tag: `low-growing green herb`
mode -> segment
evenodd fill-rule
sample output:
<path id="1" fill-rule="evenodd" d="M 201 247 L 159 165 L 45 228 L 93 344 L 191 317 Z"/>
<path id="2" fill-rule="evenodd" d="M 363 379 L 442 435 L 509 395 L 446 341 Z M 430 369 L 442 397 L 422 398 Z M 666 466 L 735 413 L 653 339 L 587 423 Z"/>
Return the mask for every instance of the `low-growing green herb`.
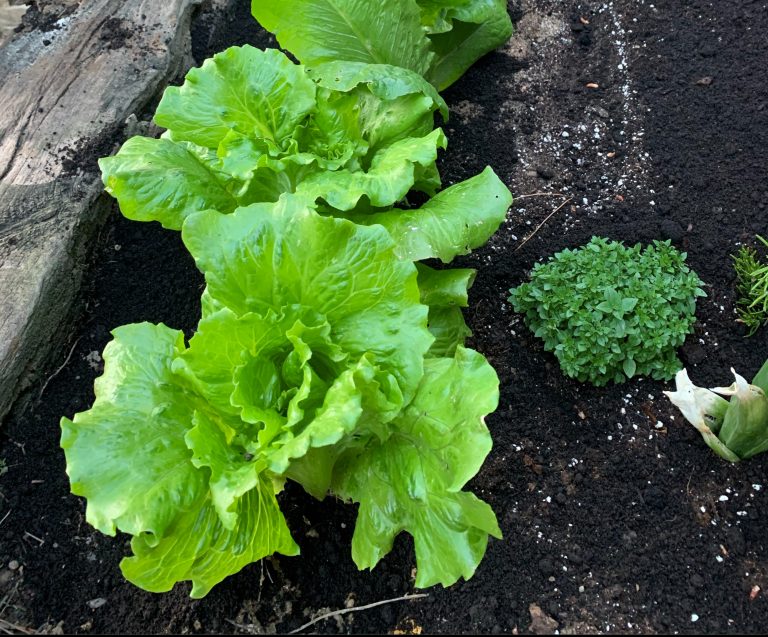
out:
<path id="1" fill-rule="evenodd" d="M 736 286 L 737 298 L 736 309 L 739 322 L 743 323 L 748 328 L 748 336 L 752 336 L 762 325 L 768 325 L 768 263 L 762 263 L 755 248 L 743 245 L 733 257 L 735 270 L 737 277 Z M 757 238 L 764 246 L 768 247 L 768 241 L 758 234 Z"/>
<path id="2" fill-rule="evenodd" d="M 723 458 L 732 462 L 738 462 L 768 450 L 768 360 L 749 383 L 732 369 L 736 381 L 729 387 L 714 388 L 710 390 L 693 385 L 685 368 L 676 375 L 676 391 L 664 392 L 690 423 L 699 431 L 710 448 Z M 723 396 L 731 397 L 727 401 Z"/>
<path id="3" fill-rule="evenodd" d="M 705 296 L 700 278 L 684 264 L 686 255 L 673 248 L 669 242 L 655 241 L 643 250 L 640 244 L 628 248 L 620 242 L 595 237 L 579 249 L 568 249 L 556 254 L 546 263 L 535 264 L 529 281 L 512 290 L 510 300 L 517 312 L 523 313 L 528 326 L 544 343 L 545 349 L 554 352 L 565 375 L 600 386 L 612 381 L 619 383 L 635 376 L 648 375 L 656 379 L 670 379 L 681 366 L 675 352 L 692 330 L 697 297 Z"/>

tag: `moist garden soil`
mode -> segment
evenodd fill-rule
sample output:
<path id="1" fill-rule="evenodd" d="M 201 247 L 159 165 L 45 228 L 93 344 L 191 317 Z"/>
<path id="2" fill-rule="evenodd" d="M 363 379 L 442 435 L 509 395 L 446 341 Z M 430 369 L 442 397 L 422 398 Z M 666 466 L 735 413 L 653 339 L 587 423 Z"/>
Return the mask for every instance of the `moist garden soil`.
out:
<path id="1" fill-rule="evenodd" d="M 499 233 L 484 247 L 455 264 L 479 269 L 466 316 L 474 335 L 470 344 L 488 357 L 500 376 L 501 396 L 498 410 L 487 419 L 495 447 L 470 487 L 496 510 L 505 539 L 492 540 L 474 578 L 414 601 L 397 602 L 324 620 L 311 628 L 320 632 L 692 632 L 765 633 L 768 624 L 768 454 L 734 466 L 716 457 L 661 393 L 672 384 L 642 379 L 598 389 L 566 378 L 506 302 L 509 288 L 522 282 L 534 263 L 564 248 L 580 246 L 595 234 L 629 242 L 671 239 L 706 283 L 707 297 L 698 301 L 696 330 L 680 353 L 696 385 L 729 385 L 731 365 L 749 379 L 768 356 L 768 329 L 750 338 L 735 320 L 732 252 L 768 230 L 768 10 L 764 1 L 620 0 L 593 2 L 515 0 L 509 4 L 519 32 L 504 49 L 487 56 L 444 94 L 452 112 L 445 129 L 451 142 L 440 163 L 446 185 L 470 177 L 490 164 L 518 197 Z M 3 425 L 0 443 L 0 627 L 108 633 L 288 632 L 322 612 L 394 598 L 413 592 L 413 541 L 401 534 L 392 551 L 372 572 L 358 572 L 349 555 L 356 507 L 329 498 L 321 504 L 291 485 L 280 500 L 302 556 L 267 559 L 224 581 L 202 600 L 191 600 L 186 582 L 165 595 L 146 593 L 123 581 L 117 564 L 128 551 L 128 537 L 97 534 L 84 520 L 84 500 L 70 495 L 57 421 L 91 406 L 93 379 L 102 372 L 101 353 L 114 327 L 137 320 L 159 322 L 191 332 L 198 318 L 202 280 L 176 233 L 123 219 L 115 209 L 98 242 L 71 332 L 49 335 L 69 345 Z M 193 53 L 197 61 L 234 43 L 275 44 L 251 21 L 246 4 L 215 31 L 213 15 L 204 9 L 195 20 Z M 83 154 L 82 167 L 92 171 L 94 158 Z"/>

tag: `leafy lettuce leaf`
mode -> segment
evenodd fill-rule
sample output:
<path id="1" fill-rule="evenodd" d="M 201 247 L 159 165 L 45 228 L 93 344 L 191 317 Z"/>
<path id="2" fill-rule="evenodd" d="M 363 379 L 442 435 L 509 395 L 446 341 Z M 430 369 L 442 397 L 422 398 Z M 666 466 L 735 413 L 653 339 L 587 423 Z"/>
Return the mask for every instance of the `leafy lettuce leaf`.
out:
<path id="1" fill-rule="evenodd" d="M 461 77 L 472 64 L 484 55 L 504 44 L 512 34 L 513 26 L 508 14 L 506 0 L 416 0 L 421 10 L 422 23 L 427 31 L 434 57 L 427 77 L 441 92 Z"/>
<path id="2" fill-rule="evenodd" d="M 133 536 L 131 543 L 133 556 L 123 559 L 120 566 L 124 576 L 135 585 L 152 592 L 165 592 L 171 590 L 177 581 L 192 580 L 191 598 L 202 598 L 219 582 L 251 563 L 275 553 L 291 556 L 299 555 L 299 548 L 292 539 L 277 501 L 270 481 L 261 479 L 256 487 L 246 493 L 236 504 L 236 525 L 231 529 L 226 529 L 208 497 L 201 498 L 188 510 L 180 512 L 166 534 L 159 538 L 145 534 Z"/>
<path id="3" fill-rule="evenodd" d="M 62 420 L 62 441 L 73 493 L 87 497 L 86 518 L 91 525 L 112 536 L 117 529 L 132 534 L 135 557 L 123 560 L 121 567 L 126 578 L 149 591 L 167 591 L 179 580 L 192 579 L 194 597 L 206 595 L 211 586 L 251 562 L 277 551 L 292 556 L 298 552 L 276 503 L 272 482 L 259 459 L 249 459 L 240 445 L 226 446 L 233 441 L 232 421 L 211 407 L 206 398 L 172 371 L 173 359 L 185 351 L 183 333 L 164 326 L 144 323 L 118 328 L 104 352 L 105 372 L 95 383 L 96 399 L 91 409 Z"/>
<path id="4" fill-rule="evenodd" d="M 315 107 L 316 88 L 301 66 L 296 65 L 277 49 L 260 50 L 247 45 L 242 47 L 232 47 L 206 60 L 201 67 L 190 70 L 183 85 L 166 89 L 153 119 L 157 124 L 168 129 L 173 141 L 186 141 L 215 150 L 231 130 L 244 136 L 263 140 L 270 150 L 282 149 L 297 127 Z"/>
<path id="5" fill-rule="evenodd" d="M 391 436 L 385 442 L 372 442 L 368 447 L 351 451 L 338 462 L 334 476 L 334 492 L 360 504 L 352 545 L 353 558 L 359 568 L 372 568 L 390 551 L 396 534 L 406 530 L 414 537 L 417 565 L 416 587 L 426 587 L 439 583 L 448 587 L 461 577 L 468 578 L 472 576 L 485 551 L 489 534 L 500 539 L 501 533 L 490 506 L 462 488 L 478 471 L 491 447 L 490 435 L 484 423 L 484 416 L 496 408 L 498 401 L 498 380 L 493 369 L 481 354 L 459 347 L 454 358 L 436 358 L 425 361 L 425 373 L 414 400 L 393 422 Z"/>
<path id="6" fill-rule="evenodd" d="M 446 148 L 447 141 L 441 129 L 437 129 L 424 137 L 403 139 L 380 151 L 373 157 L 369 171 L 340 170 L 333 172 L 319 172 L 306 179 L 297 189 L 298 193 L 314 201 L 321 199 L 338 211 L 349 211 L 354 209 L 363 197 L 374 207 L 388 207 L 393 205 L 407 194 L 418 180 L 417 168 L 433 166 L 437 156 L 438 148 Z"/>
<path id="7" fill-rule="evenodd" d="M 139 221 L 157 220 L 166 228 L 179 229 L 181 220 L 196 210 L 215 209 L 227 214 L 238 206 L 237 199 L 233 192 L 239 185 L 218 166 L 218 159 L 207 150 L 187 143 L 175 143 L 167 139 L 155 139 L 136 136 L 130 139 L 122 146 L 118 156 L 103 158 L 99 162 L 107 192 L 118 200 L 124 217 Z"/>
<path id="8" fill-rule="evenodd" d="M 506 0 L 380 0 L 374 3 L 363 0 L 252 0 L 252 13 L 262 26 L 275 34 L 281 47 L 289 51 L 304 64 L 311 66 L 336 61 L 362 62 L 369 64 L 387 64 L 404 68 L 424 76 L 440 91 L 451 85 L 479 58 L 503 44 L 512 34 L 512 24 L 507 12 Z"/>
<path id="9" fill-rule="evenodd" d="M 419 9 L 413 0 L 380 0 L 373 2 L 366 0 L 252 0 L 252 13 L 265 29 L 275 34 L 281 47 L 289 51 L 304 64 L 310 66 L 339 60 L 372 64 L 387 64 L 400 67 L 425 76 L 433 57 L 429 50 L 429 42 L 422 30 Z"/>
<path id="10" fill-rule="evenodd" d="M 501 224 L 512 201 L 511 193 L 489 166 L 483 172 L 474 177 L 443 190 L 419 209 L 409 210 L 394 210 L 372 214 L 354 214 L 349 217 L 357 223 L 367 225 L 379 224 L 386 228 L 396 243 L 396 251 L 401 258 L 415 261 L 430 258 L 438 258 L 447 263 L 460 254 L 466 254 L 485 243 Z"/>
<path id="11" fill-rule="evenodd" d="M 445 136 L 434 128 L 433 113 L 439 109 L 446 115 L 447 107 L 434 88 L 420 76 L 405 69 L 379 64 L 329 62 L 313 68 L 311 73 L 276 50 L 261 51 L 247 45 L 228 49 L 189 72 L 182 86 L 167 88 L 155 114 L 155 123 L 168 129 L 160 140 L 138 137 L 128 140 L 117 155 L 100 161 L 106 189 L 118 199 L 122 212 L 131 219 L 160 221 L 167 228 L 180 229 L 187 215 L 210 209 L 225 213 L 252 203 L 277 201 L 281 194 L 300 190 L 350 211 L 363 196 L 377 207 L 390 207 L 413 188 L 432 195 L 441 184 L 435 163 L 438 148 L 445 148 Z"/>

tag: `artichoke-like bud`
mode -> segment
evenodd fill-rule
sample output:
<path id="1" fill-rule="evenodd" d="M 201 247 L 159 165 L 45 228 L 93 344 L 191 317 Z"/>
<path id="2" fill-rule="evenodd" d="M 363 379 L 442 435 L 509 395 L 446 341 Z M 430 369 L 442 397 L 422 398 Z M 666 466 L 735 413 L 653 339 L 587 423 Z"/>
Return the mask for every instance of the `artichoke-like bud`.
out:
<path id="1" fill-rule="evenodd" d="M 768 449 L 768 397 L 765 392 L 768 387 L 768 360 L 751 383 L 731 369 L 736 381 L 730 386 L 714 388 L 710 390 L 696 386 L 691 382 L 685 369 L 676 374 L 676 392 L 664 392 L 685 417 L 702 435 L 705 441 L 718 455 L 732 462 L 744 460 Z M 726 395 L 730 400 L 721 397 Z"/>

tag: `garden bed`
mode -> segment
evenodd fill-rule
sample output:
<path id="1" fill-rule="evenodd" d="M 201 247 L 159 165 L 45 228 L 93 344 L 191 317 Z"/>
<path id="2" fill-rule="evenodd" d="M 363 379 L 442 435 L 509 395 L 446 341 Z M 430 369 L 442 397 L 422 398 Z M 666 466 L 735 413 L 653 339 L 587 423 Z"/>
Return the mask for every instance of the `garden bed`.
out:
<path id="1" fill-rule="evenodd" d="M 429 589 L 427 598 L 384 605 L 323 621 L 312 628 L 322 632 L 764 632 L 768 621 L 768 461 L 764 456 L 733 466 L 717 458 L 660 392 L 671 384 L 639 379 L 599 389 L 567 379 L 507 303 L 508 289 L 520 283 L 536 261 L 598 235 L 628 242 L 672 239 L 705 283 L 708 296 L 698 302 L 696 331 L 680 351 L 695 383 L 706 386 L 728 384 L 731 365 L 750 379 L 768 356 L 768 333 L 765 328 L 749 339 L 734 319 L 734 278 L 730 254 L 768 229 L 768 83 L 766 79 L 768 16 L 759 2 L 728 3 L 627 0 L 594 3 L 524 0 L 509 3 L 519 31 L 505 48 L 479 61 L 444 95 L 450 107 L 449 145 L 440 162 L 446 185 L 470 177 L 490 164 L 518 198 L 498 234 L 482 249 L 456 263 L 479 269 L 466 318 L 475 335 L 470 344 L 488 357 L 502 381 L 499 410 L 487 419 L 495 446 L 471 488 L 496 511 L 505 540 L 492 540 L 475 576 L 448 589 Z M 349 554 L 356 507 L 330 501 L 320 504 L 293 485 L 280 498 L 302 556 L 267 559 L 222 582 L 203 600 L 190 600 L 188 583 L 163 596 L 143 592 L 123 580 L 117 563 L 128 552 L 127 537 L 108 538 L 94 531 L 84 520 L 84 501 L 70 495 L 59 438 L 59 418 L 87 408 L 93 400 L 93 380 L 102 370 L 100 356 L 113 327 L 135 321 L 162 322 L 190 333 L 197 321 L 202 280 L 176 234 L 155 225 L 126 221 L 115 208 L 101 234 L 80 300 L 81 317 L 55 338 L 68 341 L 63 353 L 31 389 L 31 406 L 11 412 L 0 434 L 0 494 L 0 627 L 111 633 L 184 633 L 289 631 L 325 611 L 372 603 L 413 593 L 413 543 L 404 535 L 374 572 L 358 572 Z M 243 8 L 214 30 L 221 20 L 203 11 L 193 24 L 193 52 L 197 62 L 231 44 L 275 45 Z"/>

